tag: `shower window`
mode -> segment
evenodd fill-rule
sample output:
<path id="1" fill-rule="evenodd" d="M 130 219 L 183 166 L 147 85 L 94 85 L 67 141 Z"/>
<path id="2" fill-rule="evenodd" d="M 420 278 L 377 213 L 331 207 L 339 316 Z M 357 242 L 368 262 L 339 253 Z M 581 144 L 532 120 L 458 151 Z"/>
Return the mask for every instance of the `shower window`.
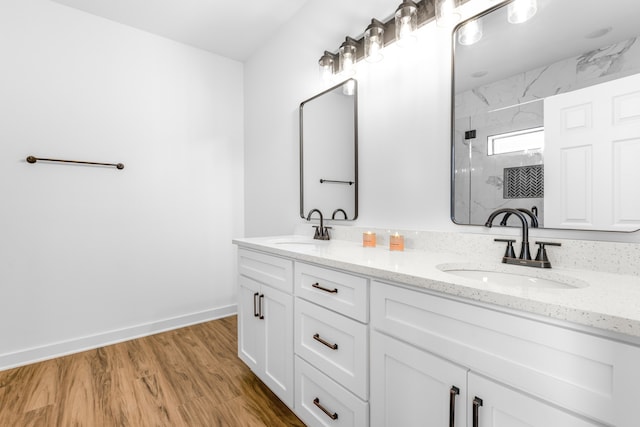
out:
<path id="1" fill-rule="evenodd" d="M 494 135 L 487 137 L 487 141 L 488 147 L 487 152 L 489 156 L 494 155 L 518 152 L 524 152 L 532 150 L 538 150 L 544 147 L 544 127 L 533 128 Z"/>

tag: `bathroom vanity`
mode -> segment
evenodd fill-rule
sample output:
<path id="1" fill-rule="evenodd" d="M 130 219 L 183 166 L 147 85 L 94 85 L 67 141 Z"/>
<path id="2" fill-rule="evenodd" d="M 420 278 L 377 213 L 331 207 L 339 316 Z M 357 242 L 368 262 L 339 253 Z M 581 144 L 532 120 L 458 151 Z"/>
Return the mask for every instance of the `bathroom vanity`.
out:
<path id="1" fill-rule="evenodd" d="M 504 224 L 522 226 L 522 250 L 516 259 L 512 234 L 495 243 L 493 234 L 410 232 L 406 251 L 391 251 L 382 246 L 362 248 L 362 229 L 333 227 L 330 242 L 297 236 L 238 239 L 239 323 L 239 356 L 309 426 L 397 426 L 504 427 L 639 426 L 640 366 L 640 245 L 570 240 L 538 241 L 541 257 L 528 253 L 528 227 L 582 230 L 630 231 L 640 229 L 640 205 L 635 184 L 640 176 L 635 160 L 640 152 L 640 94 L 637 90 L 640 59 L 636 20 L 637 2 L 626 0 L 614 8 L 570 0 L 545 3 L 534 20 L 512 20 L 512 2 L 501 2 L 455 27 L 452 37 L 451 217 L 456 224 L 491 226 L 499 213 Z M 300 104 L 300 217 L 320 216 L 318 237 L 325 237 L 322 212 L 342 213 L 345 220 L 358 217 L 357 92 L 350 92 L 346 82 Z M 485 28 L 471 44 L 468 30 Z M 550 262 L 543 253 L 550 246 Z M 575 20 L 576 9 L 584 19 Z M 597 124 L 612 121 L 614 126 Z"/>
<path id="2" fill-rule="evenodd" d="M 422 425 L 479 426 L 637 426 L 636 405 L 640 397 L 640 310 L 632 301 L 640 301 L 640 276 L 560 268 L 540 272 L 481 259 L 462 258 L 454 252 L 423 250 L 392 252 L 383 247 L 363 248 L 358 242 L 342 240 L 319 242 L 299 235 L 274 238 L 238 239 L 239 323 L 239 357 L 309 426 L 404 426 Z M 460 271 L 492 271 L 517 279 L 513 272 L 540 277 L 540 283 L 488 282 L 455 274 Z M 494 244 L 488 236 L 475 236 L 479 239 Z"/>

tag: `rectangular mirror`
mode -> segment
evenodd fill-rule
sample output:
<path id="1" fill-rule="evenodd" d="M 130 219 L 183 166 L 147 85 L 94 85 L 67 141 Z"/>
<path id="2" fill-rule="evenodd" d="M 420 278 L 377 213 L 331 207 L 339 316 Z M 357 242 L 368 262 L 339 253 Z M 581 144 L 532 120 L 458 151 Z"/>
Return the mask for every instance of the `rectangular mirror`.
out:
<path id="1" fill-rule="evenodd" d="M 358 169 L 357 82 L 352 78 L 301 103 L 299 108 L 300 130 L 300 216 L 305 219 L 311 209 L 320 209 L 325 219 L 354 220 L 358 217 Z"/>
<path id="2" fill-rule="evenodd" d="M 483 225 L 491 212 L 499 208 L 526 209 L 536 215 L 540 226 L 547 228 L 622 231 L 640 230 L 640 193 L 637 189 L 640 173 L 640 32 L 637 19 L 640 15 L 640 0 L 620 0 L 604 2 L 577 0 L 531 0 L 520 2 L 507 1 L 458 25 L 453 31 L 452 180 L 451 217 L 456 224 Z M 522 2 L 530 5 L 523 15 L 517 8 Z"/>

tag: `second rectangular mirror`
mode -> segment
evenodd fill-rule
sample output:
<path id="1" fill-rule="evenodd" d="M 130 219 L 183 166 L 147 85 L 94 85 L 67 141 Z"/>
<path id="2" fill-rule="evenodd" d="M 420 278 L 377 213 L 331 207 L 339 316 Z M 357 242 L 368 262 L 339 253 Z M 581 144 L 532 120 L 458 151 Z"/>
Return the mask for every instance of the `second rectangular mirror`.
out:
<path id="1" fill-rule="evenodd" d="M 452 218 L 455 223 L 483 225 L 491 212 L 499 208 L 526 209 L 537 215 L 540 226 L 549 228 L 620 231 L 640 230 L 640 195 L 635 186 L 640 178 L 640 43 L 637 19 L 640 14 L 640 3 L 636 0 L 618 0 L 608 3 L 578 0 L 536 0 L 537 7 L 519 19 L 513 18 L 519 2 L 506 2 L 458 26 L 453 34 L 454 56 L 453 105 Z"/>

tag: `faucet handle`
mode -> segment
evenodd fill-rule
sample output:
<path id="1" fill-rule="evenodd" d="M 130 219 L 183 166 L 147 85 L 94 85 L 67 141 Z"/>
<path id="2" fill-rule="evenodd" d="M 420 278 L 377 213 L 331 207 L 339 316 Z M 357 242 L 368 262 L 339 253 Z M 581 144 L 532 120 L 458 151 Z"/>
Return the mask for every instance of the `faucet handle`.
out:
<path id="1" fill-rule="evenodd" d="M 546 251 L 545 246 L 561 246 L 561 243 L 551 242 L 536 241 L 535 243 L 539 246 L 535 260 L 545 262 L 549 262 Z"/>
<path id="2" fill-rule="evenodd" d="M 515 252 L 513 247 L 513 243 L 515 243 L 516 239 L 499 239 L 497 238 L 493 241 L 500 242 L 505 242 L 508 244 L 507 245 L 504 257 L 507 258 L 516 258 Z"/>
<path id="3" fill-rule="evenodd" d="M 545 246 L 560 246 L 563 244 L 556 242 L 550 242 L 536 241 L 535 243 L 539 245 Z"/>
<path id="4" fill-rule="evenodd" d="M 311 227 L 315 228 L 314 239 L 319 240 L 330 240 L 329 229 L 333 228 L 331 227 L 326 226 L 320 227 L 319 225 L 315 225 Z"/>
<path id="5" fill-rule="evenodd" d="M 333 228 L 329 226 L 325 226 L 323 232 L 324 237 L 325 235 L 326 240 L 330 240 L 329 229 L 331 229 Z"/>

